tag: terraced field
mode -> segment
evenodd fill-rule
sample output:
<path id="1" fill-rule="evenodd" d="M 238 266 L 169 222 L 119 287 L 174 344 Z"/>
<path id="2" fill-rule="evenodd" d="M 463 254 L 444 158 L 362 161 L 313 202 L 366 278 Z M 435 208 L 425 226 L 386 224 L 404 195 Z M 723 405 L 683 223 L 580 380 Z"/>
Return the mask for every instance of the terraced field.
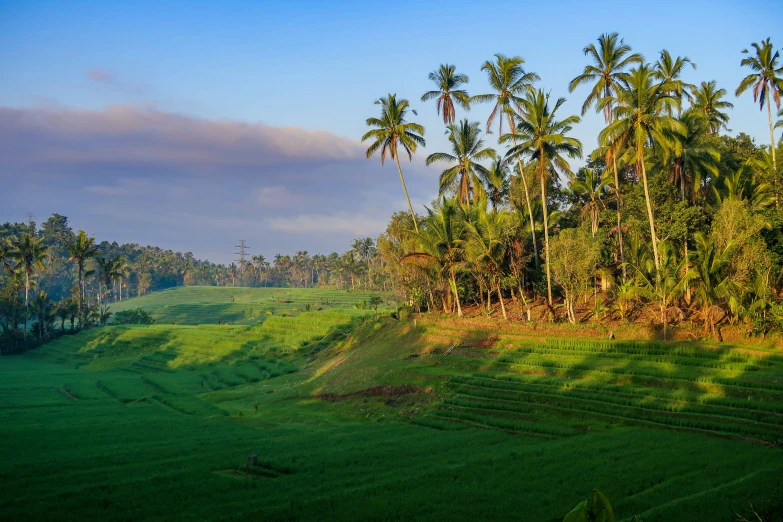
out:
<path id="1" fill-rule="evenodd" d="M 703 346 L 696 344 L 541 338 L 529 329 L 428 316 L 400 322 L 386 312 L 354 308 L 349 293 L 339 304 L 318 291 L 303 292 L 289 303 L 246 324 L 164 324 L 97 328 L 57 340 L 21 356 L 0 358 L 0 481 L 0 513 L 12 520 L 129 520 L 158 519 L 369 520 L 515 519 L 557 522 L 595 487 L 609 496 L 619 521 L 731 520 L 728 507 L 742 508 L 750 495 L 756 506 L 767 506 L 783 473 L 783 357 L 771 346 Z M 192 307 L 181 323 L 205 321 L 204 306 L 249 305 L 221 289 L 188 288 L 168 292 L 174 301 L 166 305 L 165 292 L 122 304 L 150 306 L 163 319 Z M 259 454 L 257 474 L 243 473 L 246 454 Z M 303 304 L 318 301 L 321 311 L 305 311 Z"/>
<path id="2" fill-rule="evenodd" d="M 224 323 L 248 325 L 262 322 L 270 316 L 293 315 L 310 309 L 314 310 L 320 308 L 326 310 L 351 308 L 362 303 L 369 304 L 370 299 L 378 293 L 322 289 L 217 287 L 188 286 L 190 287 L 178 287 L 111 304 L 111 311 L 116 312 L 140 307 L 151 312 L 157 323 L 195 325 Z"/>
<path id="3" fill-rule="evenodd" d="M 615 423 L 712 433 L 716 435 L 747 438 L 769 443 L 783 443 L 783 358 L 776 349 L 713 347 L 679 343 L 547 339 L 539 341 L 519 336 L 453 330 L 430 324 L 423 327 L 427 335 L 452 348 L 448 355 L 430 355 L 435 365 L 453 370 L 446 385 L 449 396 L 424 422 L 451 420 L 543 436 L 565 436 Z M 464 340 L 483 336 L 485 346 L 465 345 Z"/>

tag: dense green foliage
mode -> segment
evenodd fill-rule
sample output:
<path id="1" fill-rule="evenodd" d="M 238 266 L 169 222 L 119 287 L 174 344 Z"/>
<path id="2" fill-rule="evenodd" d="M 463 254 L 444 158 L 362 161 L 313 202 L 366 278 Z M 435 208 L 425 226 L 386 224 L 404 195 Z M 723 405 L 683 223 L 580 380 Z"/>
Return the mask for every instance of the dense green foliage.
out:
<path id="1" fill-rule="evenodd" d="M 590 86 L 581 114 L 595 107 L 607 120 L 584 167 L 573 172 L 568 160 L 583 158 L 583 144 L 571 136 L 581 117 L 558 113 L 565 100 L 550 98 L 550 91 L 536 87 L 540 76 L 523 68 L 524 59 L 500 54 L 481 65 L 494 92 L 470 97 L 461 109 L 474 112 L 482 102 L 492 103 L 485 131 L 498 127 L 497 149 L 482 134 L 481 124 L 465 118 L 455 123 L 457 109 L 450 101 L 452 87 L 459 86 L 460 99 L 466 101 L 468 76 L 456 78 L 453 65 L 444 65 L 432 76 L 441 90 L 427 92 L 421 100 L 438 99 L 437 112 L 447 105 L 446 130 L 452 151 L 429 154 L 427 163 L 446 163 L 439 182 L 439 199 L 421 216 L 394 215 L 377 245 L 382 267 L 392 289 L 416 308 L 462 314 L 465 303 L 478 303 L 482 311 L 491 315 L 493 298 L 503 319 L 508 318 L 506 299 L 523 302 L 530 322 L 530 303 L 545 302 L 548 320 L 656 322 L 666 335 L 670 326 L 695 321 L 704 325 L 702 336 L 722 340 L 721 326 L 739 326 L 747 336 L 783 330 L 783 209 L 780 204 L 783 171 L 776 157 L 783 144 L 775 141 L 770 105 L 779 107 L 783 81 L 778 53 L 768 39 L 753 47 L 739 65 L 752 70 L 736 90 L 737 97 L 752 87 L 754 100 L 769 110 L 770 145 L 756 145 L 745 133 L 733 137 L 719 134 L 729 123 L 727 93 L 712 80 L 690 85 L 682 79 L 683 71 L 696 66 L 691 60 L 662 50 L 657 61 L 651 64 L 614 33 L 603 35 L 583 50 L 591 63 L 568 85 L 570 91 Z M 592 296 L 592 309 L 576 303 Z M 568 229 L 587 229 L 589 234 L 573 233 Z"/>

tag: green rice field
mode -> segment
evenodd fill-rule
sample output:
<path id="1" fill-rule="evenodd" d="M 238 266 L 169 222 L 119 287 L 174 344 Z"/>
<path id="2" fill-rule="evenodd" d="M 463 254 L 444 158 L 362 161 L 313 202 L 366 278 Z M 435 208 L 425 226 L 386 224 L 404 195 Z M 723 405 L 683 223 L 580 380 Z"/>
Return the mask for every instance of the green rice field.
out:
<path id="1" fill-rule="evenodd" d="M 771 347 L 539 338 L 514 328 L 502 331 L 434 317 L 410 321 L 396 321 L 383 306 L 378 311 L 354 308 L 362 294 L 314 290 L 182 288 L 127 301 L 124 306 L 149 308 L 160 320 L 153 326 L 108 326 L 64 337 L 23 355 L 0 358 L 0 512 L 5 520 L 559 520 L 596 487 L 610 498 L 618 521 L 734 520 L 728 508 L 745 508 L 748 496 L 760 507 L 773 497 L 783 475 L 783 357 Z M 210 315 L 221 305 L 241 305 L 254 311 L 219 327 Z M 258 464 L 246 469 L 247 454 L 258 454 Z M 287 292 L 288 303 L 277 303 L 276 292 Z M 318 302 L 322 310 L 305 311 L 304 304 Z"/>

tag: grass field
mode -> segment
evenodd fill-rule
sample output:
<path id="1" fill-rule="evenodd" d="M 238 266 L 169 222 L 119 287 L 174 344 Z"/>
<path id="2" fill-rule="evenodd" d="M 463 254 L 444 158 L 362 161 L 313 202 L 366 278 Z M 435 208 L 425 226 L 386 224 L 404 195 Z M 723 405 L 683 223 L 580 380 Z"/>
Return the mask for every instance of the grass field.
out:
<path id="1" fill-rule="evenodd" d="M 264 323 L 242 326 L 164 324 L 102 328 L 63 338 L 24 355 L 0 359 L 0 513 L 8 520 L 135 520 L 176 518 L 194 520 L 410 520 L 476 519 L 559 520 L 595 487 L 610 497 L 618 520 L 733 520 L 728 507 L 741 508 L 749 494 L 757 506 L 772 496 L 783 475 L 783 451 L 773 443 L 783 438 L 783 357 L 768 348 L 537 338 L 519 327 L 498 331 L 471 323 L 434 317 L 406 323 L 337 299 L 331 307 L 319 312 L 291 312 L 294 317 L 266 316 Z M 139 306 L 170 307 L 194 289 L 182 289 L 138 299 Z M 259 465 L 251 477 L 242 471 L 248 453 L 259 454 Z M 301 303 L 327 299 L 318 290 L 298 292 Z M 203 306 L 211 306 L 208 290 L 200 289 Z M 199 310 L 182 322 L 199 321 Z"/>
<path id="2" fill-rule="evenodd" d="M 189 286 L 170 289 L 110 304 L 112 313 L 139 307 L 151 312 L 158 323 L 191 325 L 224 323 L 248 325 L 263 321 L 271 315 L 296 314 L 305 310 L 308 305 L 312 308 L 335 309 L 351 308 L 363 301 L 368 304 L 371 297 L 379 294 L 368 292 L 351 292 L 343 290 L 322 290 L 286 288 L 202 287 L 198 286 Z"/>

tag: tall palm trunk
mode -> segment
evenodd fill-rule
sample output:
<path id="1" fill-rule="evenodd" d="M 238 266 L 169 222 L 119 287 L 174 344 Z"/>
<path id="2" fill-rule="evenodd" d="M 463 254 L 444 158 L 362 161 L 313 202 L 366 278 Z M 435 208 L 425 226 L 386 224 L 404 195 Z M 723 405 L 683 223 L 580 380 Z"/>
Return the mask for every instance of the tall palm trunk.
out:
<path id="1" fill-rule="evenodd" d="M 624 262 L 624 257 L 623 238 L 621 220 L 621 201 L 619 177 L 616 160 L 616 151 L 612 152 L 612 157 L 616 196 L 617 201 L 616 206 L 617 227 L 620 259 L 622 270 L 623 283 L 626 283 L 626 268 Z M 611 104 L 609 104 L 604 108 L 605 118 L 608 124 L 612 124 L 613 118 Z M 605 89 L 605 96 L 611 96 L 611 90 L 608 84 Z"/>
<path id="2" fill-rule="evenodd" d="M 767 106 L 769 127 L 771 144 L 771 150 L 773 162 L 773 180 L 775 195 L 775 205 L 777 209 L 779 204 L 777 167 L 776 160 L 776 149 L 774 137 L 773 125 L 771 109 L 771 102 L 769 89 L 768 88 L 766 93 L 767 101 Z"/>
<path id="3" fill-rule="evenodd" d="M 452 270 L 450 274 L 451 278 L 451 289 L 454 295 L 456 305 L 458 314 L 458 317 L 462 317 L 463 315 L 459 298 L 458 293 L 455 276 Z"/>
<path id="4" fill-rule="evenodd" d="M 538 270 L 539 266 L 539 257 L 537 247 L 532 210 L 528 187 L 524 173 L 520 156 L 517 153 L 516 157 L 517 159 L 520 176 L 523 182 L 523 186 L 529 217 L 534 255 L 535 266 Z M 512 121 L 510 114 L 508 118 L 510 129 L 513 130 Z M 516 140 L 513 138 L 513 145 L 516 146 Z"/>
<path id="5" fill-rule="evenodd" d="M 83 275 L 84 267 L 83 262 L 81 259 L 78 263 L 79 281 L 79 313 L 80 327 L 84 327 L 85 322 L 83 316 L 83 303 L 84 297 L 83 293 L 84 287 Z"/>
<path id="6" fill-rule="evenodd" d="M 394 156 L 395 162 L 397 167 L 401 182 L 406 198 L 413 221 L 415 230 L 418 234 L 418 230 L 417 221 L 410 200 L 402 172 L 397 153 L 395 152 Z"/>
<path id="7" fill-rule="evenodd" d="M 499 278 L 497 278 L 496 281 L 496 288 L 501 307 L 502 313 L 504 320 L 508 320 L 501 291 L 499 283 Z"/>
<path id="8" fill-rule="evenodd" d="M 27 333 L 29 310 L 28 302 L 29 286 L 29 271 L 25 268 L 25 274 L 26 278 L 25 283 L 25 304 L 24 327 L 24 337 L 26 338 Z"/>
<path id="9" fill-rule="evenodd" d="M 545 251 L 544 253 L 546 268 L 548 304 L 551 309 L 553 303 L 552 299 L 551 282 L 551 275 L 549 259 L 548 217 L 545 175 L 545 168 L 543 152 L 544 151 L 540 150 L 540 172 L 541 192 L 543 216 L 543 221 L 545 241 Z"/>
<path id="10" fill-rule="evenodd" d="M 656 271 L 660 271 L 660 263 L 658 253 L 658 242 L 655 230 L 653 213 L 649 194 L 648 183 L 644 161 L 644 157 L 642 151 L 638 151 L 637 155 L 640 159 L 640 163 L 647 210 L 650 227 L 652 244 Z"/>

